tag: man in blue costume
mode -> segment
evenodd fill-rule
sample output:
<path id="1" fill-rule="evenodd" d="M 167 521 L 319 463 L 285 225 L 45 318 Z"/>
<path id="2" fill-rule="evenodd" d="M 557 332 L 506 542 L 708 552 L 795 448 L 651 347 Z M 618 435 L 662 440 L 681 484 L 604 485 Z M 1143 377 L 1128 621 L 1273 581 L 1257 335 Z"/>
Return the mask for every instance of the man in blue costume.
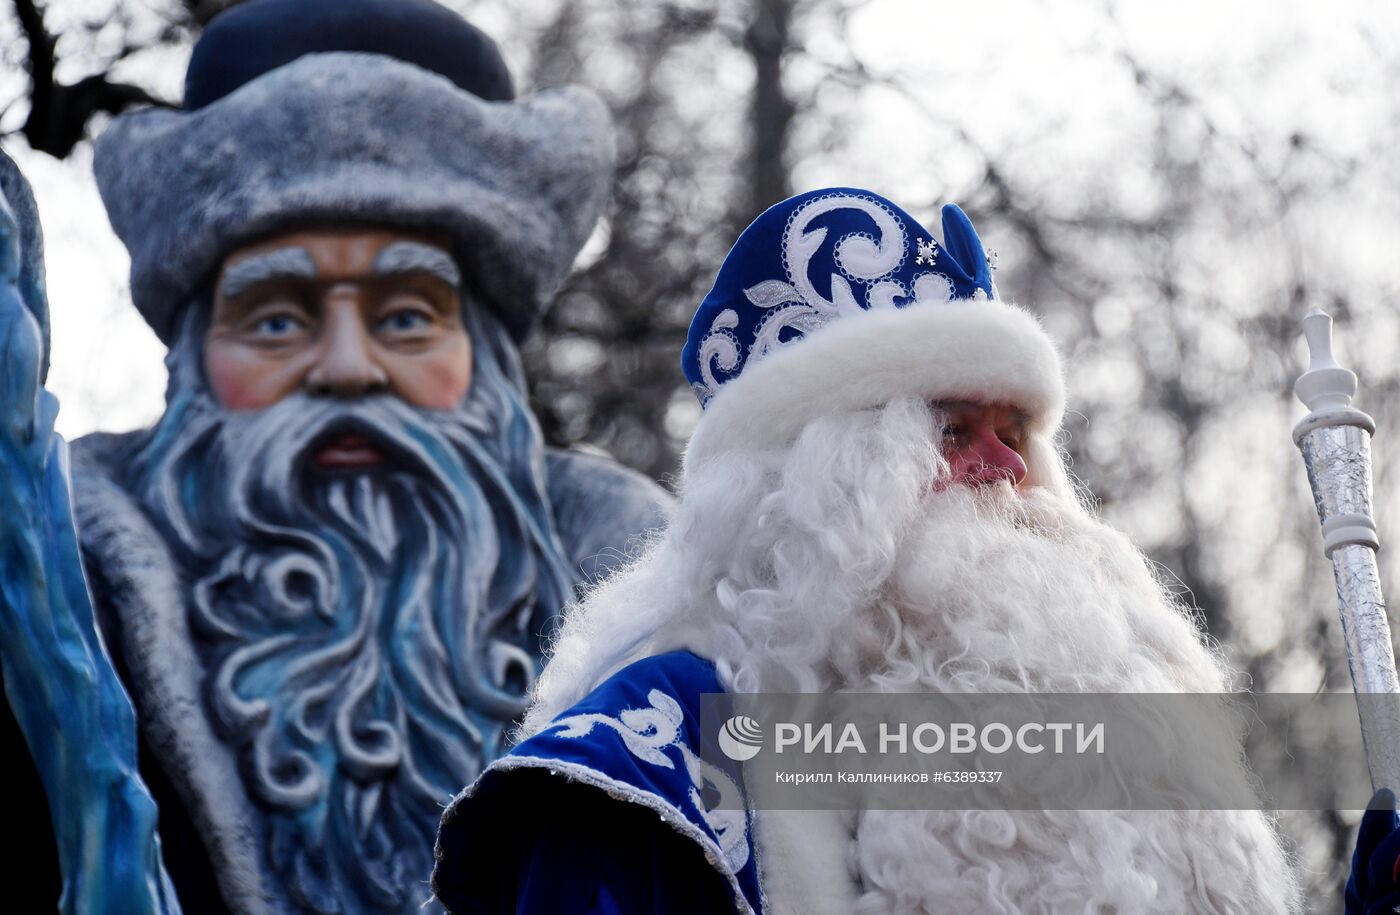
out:
<path id="1" fill-rule="evenodd" d="M 183 110 L 146 110 L 117 118 L 96 142 L 95 168 L 110 220 L 131 253 L 133 302 L 170 350 L 167 412 L 150 431 L 86 437 L 73 445 L 75 516 L 98 618 L 138 715 L 144 775 L 159 806 L 165 860 L 186 912 L 417 912 L 428 897 L 433 843 L 443 804 L 501 750 L 503 729 L 519 719 L 538 672 L 541 639 L 577 584 L 660 520 L 668 497 L 653 483 L 604 459 L 546 448 L 528 407 L 517 346 L 570 267 L 605 203 L 614 158 L 605 107 L 588 91 L 567 87 L 517 99 L 495 44 L 453 12 L 428 0 L 250 0 L 217 17 L 192 51 Z"/>
<path id="2" fill-rule="evenodd" d="M 1141 912 L 1285 913 L 1302 906 L 1289 862 L 1269 821 L 1258 811 L 743 810 L 721 801 L 741 787 L 700 753 L 699 696 L 719 692 L 1220 692 L 1231 683 L 1192 615 L 1156 580 L 1144 556 L 1081 505 L 1054 442 L 1064 402 L 1059 357 L 1035 318 L 998 296 L 981 243 L 960 209 L 945 207 L 941 242 L 893 203 L 869 191 L 836 188 L 799 195 L 763 213 L 740 237 L 695 317 L 681 361 L 705 410 L 686 451 L 681 500 L 669 528 L 643 556 L 568 610 L 516 747 L 463 792 L 443 818 L 434 888 L 452 913 L 738 912 L 742 913 Z M 1183 759 L 1179 749 L 1162 753 L 1161 785 L 1187 791 L 1224 776 L 1216 761 Z"/>

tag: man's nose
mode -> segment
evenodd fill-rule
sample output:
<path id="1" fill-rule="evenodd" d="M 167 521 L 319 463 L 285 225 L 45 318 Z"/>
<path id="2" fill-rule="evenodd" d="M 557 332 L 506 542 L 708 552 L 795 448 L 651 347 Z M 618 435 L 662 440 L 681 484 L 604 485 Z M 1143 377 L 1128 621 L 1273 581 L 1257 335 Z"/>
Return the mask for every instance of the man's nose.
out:
<path id="1" fill-rule="evenodd" d="M 1027 465 L 1019 453 L 1008 445 L 990 427 L 977 431 L 970 445 L 971 459 L 967 475 L 974 484 L 990 483 L 1003 479 L 1009 480 L 1013 487 L 1019 486 L 1027 474 Z"/>
<path id="2" fill-rule="evenodd" d="M 372 337 L 363 319 L 357 290 L 347 284 L 329 289 L 323 304 L 324 319 L 318 357 L 307 373 L 305 381 L 309 392 L 318 396 L 359 397 L 387 389 L 389 380 L 386 372 L 374 357 Z"/>

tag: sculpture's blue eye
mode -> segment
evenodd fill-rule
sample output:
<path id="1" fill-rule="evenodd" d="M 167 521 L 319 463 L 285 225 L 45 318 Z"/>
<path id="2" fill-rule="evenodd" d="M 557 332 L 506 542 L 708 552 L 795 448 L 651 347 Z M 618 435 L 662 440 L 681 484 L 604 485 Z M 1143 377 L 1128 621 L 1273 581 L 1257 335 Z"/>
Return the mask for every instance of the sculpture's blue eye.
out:
<path id="1" fill-rule="evenodd" d="M 291 315 L 284 313 L 275 313 L 259 320 L 254 326 L 254 332 L 260 336 L 269 337 L 285 337 L 305 328 L 303 323 Z"/>
<path id="2" fill-rule="evenodd" d="M 392 313 L 383 319 L 378 326 L 382 329 L 393 332 L 409 332 L 423 329 L 430 324 L 430 319 L 420 311 L 411 309 L 400 309 Z"/>

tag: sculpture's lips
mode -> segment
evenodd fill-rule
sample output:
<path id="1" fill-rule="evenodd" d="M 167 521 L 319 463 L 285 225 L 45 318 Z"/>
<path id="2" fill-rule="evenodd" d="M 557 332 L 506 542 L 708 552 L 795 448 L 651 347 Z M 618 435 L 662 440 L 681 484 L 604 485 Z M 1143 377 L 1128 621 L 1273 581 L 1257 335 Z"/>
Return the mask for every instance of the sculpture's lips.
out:
<path id="1" fill-rule="evenodd" d="M 379 449 L 369 437 L 354 433 L 347 433 L 327 439 L 320 449 L 316 451 L 313 459 L 316 466 L 332 468 L 377 466 L 384 463 L 386 459 L 384 452 Z"/>

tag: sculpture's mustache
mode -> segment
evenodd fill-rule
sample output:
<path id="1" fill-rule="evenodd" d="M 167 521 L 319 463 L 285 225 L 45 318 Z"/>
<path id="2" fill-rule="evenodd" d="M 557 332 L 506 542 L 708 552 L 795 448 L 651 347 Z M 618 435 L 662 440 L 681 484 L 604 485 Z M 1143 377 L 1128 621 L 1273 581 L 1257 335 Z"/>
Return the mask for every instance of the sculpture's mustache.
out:
<path id="1" fill-rule="evenodd" d="M 255 413 L 228 412 L 223 418 L 217 437 L 218 449 L 228 464 L 230 485 L 237 489 L 256 468 L 262 474 L 264 485 L 294 485 L 308 480 L 323 479 L 330 470 L 365 469 L 373 465 L 388 471 L 432 473 L 442 457 L 434 435 L 447 425 L 469 423 L 469 418 L 460 413 L 442 414 L 440 424 L 435 413 L 410 406 L 395 397 L 387 395 L 351 401 L 337 401 L 297 394 Z M 355 467 L 355 461 L 324 461 L 323 456 L 329 452 L 374 454 L 381 460 Z M 281 478 L 269 477 L 270 467 L 255 468 L 253 457 L 271 452 L 280 456 Z"/>

